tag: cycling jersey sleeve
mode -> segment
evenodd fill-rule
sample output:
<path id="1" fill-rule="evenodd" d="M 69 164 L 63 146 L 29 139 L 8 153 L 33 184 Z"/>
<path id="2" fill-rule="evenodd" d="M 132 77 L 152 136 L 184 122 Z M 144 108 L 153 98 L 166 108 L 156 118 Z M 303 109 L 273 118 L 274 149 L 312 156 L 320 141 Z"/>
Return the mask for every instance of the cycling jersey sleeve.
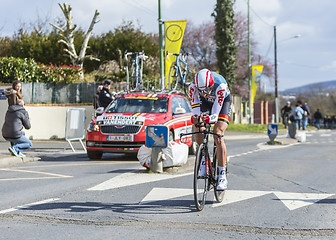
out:
<path id="1" fill-rule="evenodd" d="M 226 83 L 222 83 L 217 87 L 215 95 L 216 97 L 215 101 L 212 107 L 212 112 L 211 110 L 212 115 L 210 117 L 210 123 L 215 123 L 218 119 L 219 114 L 223 105 L 224 100 L 230 93 L 228 86 Z"/>
<path id="2" fill-rule="evenodd" d="M 191 100 L 192 109 L 192 113 L 195 115 L 200 115 L 200 103 L 199 94 L 197 89 L 194 85 L 194 83 L 191 83 L 189 87 L 189 96 Z"/>

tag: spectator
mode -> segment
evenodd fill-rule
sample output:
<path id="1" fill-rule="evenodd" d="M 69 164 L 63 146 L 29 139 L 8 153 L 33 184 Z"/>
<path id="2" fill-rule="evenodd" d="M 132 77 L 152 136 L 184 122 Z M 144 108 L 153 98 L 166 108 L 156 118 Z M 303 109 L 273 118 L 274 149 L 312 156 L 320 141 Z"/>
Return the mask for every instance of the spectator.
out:
<path id="1" fill-rule="evenodd" d="M 103 88 L 103 85 L 99 85 L 97 88 L 97 92 L 95 94 L 93 98 L 93 103 L 94 109 L 96 109 L 100 107 L 99 96 L 100 93 Z"/>
<path id="2" fill-rule="evenodd" d="M 104 107 L 105 110 L 107 106 L 108 106 L 113 99 L 112 94 L 111 96 L 110 90 L 109 92 L 111 82 L 109 80 L 105 80 L 103 84 L 103 88 L 100 93 L 99 96 L 99 102 L 101 107 Z"/>
<path id="3" fill-rule="evenodd" d="M 301 104 L 301 107 L 304 111 L 303 117 L 302 119 L 303 129 L 304 131 L 307 127 L 308 123 L 308 118 L 310 118 L 310 110 L 307 104 L 307 102 L 305 102 L 302 106 Z M 302 102 L 300 101 L 299 101 L 300 103 Z"/>
<path id="4" fill-rule="evenodd" d="M 302 108 L 301 109 L 301 104 L 299 100 L 296 104 L 296 106 L 293 110 L 293 113 L 294 119 L 296 123 L 296 127 L 298 130 L 302 129 L 302 120 L 304 112 Z"/>
<path id="5" fill-rule="evenodd" d="M 290 102 L 288 101 L 287 103 L 281 110 L 282 117 L 284 126 L 287 127 L 289 119 L 289 115 L 291 114 L 292 110 Z"/>
<path id="6" fill-rule="evenodd" d="M 8 100 L 8 104 L 9 106 L 16 105 L 24 105 L 24 102 L 22 98 L 22 84 L 20 81 L 16 80 L 12 82 L 12 88 L 5 89 L 4 92 Z"/>
<path id="7" fill-rule="evenodd" d="M 5 116 L 5 120 L 4 124 L 2 128 L 2 135 L 5 139 L 11 143 L 11 147 L 7 148 L 12 154 L 12 155 L 20 157 L 26 157 L 22 152 L 24 150 L 29 148 L 33 145 L 30 140 L 26 138 L 24 132 L 22 131 L 23 127 L 30 130 L 31 126 L 28 113 L 24 108 L 22 103 L 22 105 L 11 105 L 9 106 Z"/>
<path id="8" fill-rule="evenodd" d="M 314 117 L 316 124 L 316 128 L 319 129 L 320 129 L 321 119 L 322 119 L 322 115 L 319 109 L 318 108 L 316 112 L 315 112 L 313 117 Z"/>

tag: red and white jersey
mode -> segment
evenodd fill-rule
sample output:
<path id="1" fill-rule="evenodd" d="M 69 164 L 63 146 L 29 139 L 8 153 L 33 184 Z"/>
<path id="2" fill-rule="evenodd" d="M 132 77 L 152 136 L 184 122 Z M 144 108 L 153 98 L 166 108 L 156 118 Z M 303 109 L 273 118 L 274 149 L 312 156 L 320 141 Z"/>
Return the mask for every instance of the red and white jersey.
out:
<path id="1" fill-rule="evenodd" d="M 201 113 L 201 109 L 200 107 L 203 101 L 210 103 L 212 106 L 211 112 L 210 119 L 210 123 L 215 123 L 218 119 L 219 114 L 223 105 L 224 100 L 229 94 L 230 96 L 230 91 L 227 83 L 223 76 L 222 76 L 215 72 L 212 72 L 214 79 L 214 84 L 213 86 L 209 97 L 205 98 L 200 95 L 198 90 L 192 82 L 189 87 L 189 94 L 191 101 L 192 107 L 192 111 L 194 115 L 200 115 Z"/>

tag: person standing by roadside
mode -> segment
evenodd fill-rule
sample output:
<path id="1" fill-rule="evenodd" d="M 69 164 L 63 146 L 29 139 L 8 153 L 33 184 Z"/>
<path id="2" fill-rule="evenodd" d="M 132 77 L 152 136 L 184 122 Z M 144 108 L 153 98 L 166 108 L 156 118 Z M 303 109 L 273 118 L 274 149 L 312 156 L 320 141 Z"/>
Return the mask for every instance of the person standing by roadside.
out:
<path id="1" fill-rule="evenodd" d="M 22 151 L 31 147 L 32 145 L 31 141 L 25 137 L 25 133 L 21 130 L 24 128 L 27 129 L 31 129 L 31 125 L 28 113 L 23 106 L 25 105 L 22 99 L 21 90 L 21 82 L 17 81 L 13 81 L 13 89 L 12 93 L 8 95 L 8 100 L 9 106 L 5 116 L 5 121 L 2 128 L 2 135 L 5 139 L 11 143 L 11 147 L 7 148 L 12 154 L 12 155 L 20 157 L 25 157 Z"/>
<path id="2" fill-rule="evenodd" d="M 304 111 L 303 117 L 302 120 L 303 130 L 307 130 L 306 129 L 308 125 L 308 120 L 310 117 L 310 110 L 307 104 L 307 102 L 306 102 L 302 105 L 301 106 L 301 107 Z M 301 101 L 299 102 L 301 103 Z"/>
<path id="3" fill-rule="evenodd" d="M 289 118 L 290 113 L 291 115 L 292 110 L 291 103 L 288 101 L 286 105 L 281 109 L 282 119 L 283 119 L 283 123 L 285 127 L 286 128 L 288 124 Z"/>
<path id="4" fill-rule="evenodd" d="M 4 90 L 5 96 L 6 96 L 8 100 L 8 104 L 9 106 L 16 105 L 24 105 L 24 102 L 22 96 L 22 83 L 18 80 L 14 80 L 12 84 L 12 88 L 9 88 Z"/>
<path id="5" fill-rule="evenodd" d="M 320 111 L 320 109 L 316 109 L 318 110 L 315 112 L 313 117 L 314 117 L 316 123 L 316 127 L 319 131 L 321 122 L 322 118 L 322 115 Z"/>
<path id="6" fill-rule="evenodd" d="M 93 103 L 94 109 L 96 109 L 100 107 L 99 96 L 100 93 L 103 88 L 102 84 L 101 86 L 100 84 L 97 88 L 97 92 L 95 94 L 93 98 Z"/>
<path id="7" fill-rule="evenodd" d="M 105 80 L 103 84 L 103 88 L 100 93 L 99 96 L 99 102 L 101 107 L 104 107 L 105 110 L 107 106 L 108 106 L 113 99 L 113 98 L 109 90 L 110 90 L 110 86 L 111 82 L 109 80 Z"/>
<path id="8" fill-rule="evenodd" d="M 296 123 L 296 127 L 299 131 L 302 127 L 302 120 L 304 112 L 302 108 L 301 107 L 301 102 L 299 101 L 297 101 L 296 106 L 293 110 L 293 115 Z"/>

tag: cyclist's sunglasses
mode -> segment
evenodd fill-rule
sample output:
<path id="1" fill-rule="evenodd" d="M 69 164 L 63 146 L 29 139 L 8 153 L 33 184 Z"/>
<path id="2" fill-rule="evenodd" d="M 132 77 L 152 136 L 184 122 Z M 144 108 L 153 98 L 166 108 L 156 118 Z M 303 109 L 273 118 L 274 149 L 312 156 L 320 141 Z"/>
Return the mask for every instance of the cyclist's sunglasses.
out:
<path id="1" fill-rule="evenodd" d="M 211 91 L 212 87 L 213 86 L 210 86 L 204 89 L 201 89 L 197 88 L 198 91 L 203 94 L 207 94 Z"/>

